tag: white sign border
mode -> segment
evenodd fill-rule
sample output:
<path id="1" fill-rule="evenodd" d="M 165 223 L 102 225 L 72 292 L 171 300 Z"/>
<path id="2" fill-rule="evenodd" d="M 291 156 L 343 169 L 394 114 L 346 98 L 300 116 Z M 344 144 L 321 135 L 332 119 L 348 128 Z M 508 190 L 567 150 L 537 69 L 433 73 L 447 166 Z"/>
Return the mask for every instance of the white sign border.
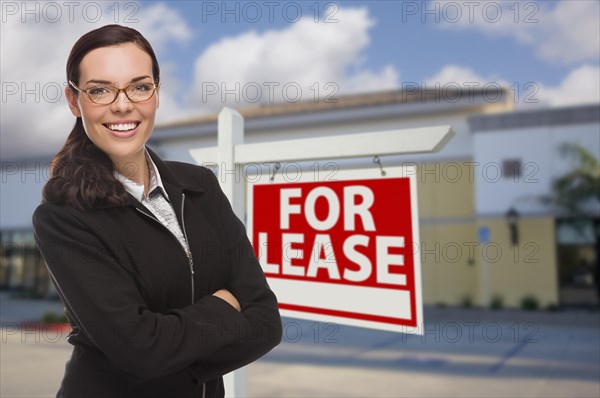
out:
<path id="1" fill-rule="evenodd" d="M 417 326 L 395 325 L 373 321 L 295 311 L 286 309 L 280 309 L 281 315 L 287 317 L 353 326 L 379 330 L 422 335 L 424 322 L 423 317 L 422 282 L 420 250 L 420 238 L 417 195 L 417 187 L 416 166 L 396 166 L 384 168 L 386 175 L 382 176 L 381 170 L 375 167 L 371 168 L 336 170 L 306 170 L 301 172 L 300 177 L 296 174 L 290 178 L 282 173 L 276 173 L 271 181 L 272 176 L 268 173 L 263 173 L 255 175 L 248 175 L 246 179 L 247 205 L 247 212 L 246 229 L 250 242 L 252 242 L 253 222 L 253 185 L 281 184 L 291 184 L 303 182 L 328 182 L 373 179 L 398 178 L 409 178 L 411 208 L 412 236 L 414 252 L 414 271 L 416 322 Z M 293 167 L 294 172 L 299 171 L 300 167 Z M 281 169 L 286 170 L 285 164 Z M 324 162 L 328 164 L 334 162 Z"/>

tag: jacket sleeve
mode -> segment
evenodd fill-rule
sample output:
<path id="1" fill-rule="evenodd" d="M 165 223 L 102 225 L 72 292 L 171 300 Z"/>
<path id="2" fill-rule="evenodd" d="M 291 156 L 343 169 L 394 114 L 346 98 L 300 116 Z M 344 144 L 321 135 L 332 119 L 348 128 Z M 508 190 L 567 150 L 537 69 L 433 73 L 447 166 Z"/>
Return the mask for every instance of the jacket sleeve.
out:
<path id="1" fill-rule="evenodd" d="M 275 320 L 274 298 L 258 275 L 258 269 L 241 270 L 240 278 L 250 277 L 259 281 L 246 284 L 236 277 L 232 291 L 237 292 L 244 303 L 244 312 L 240 313 L 223 300 L 211 295 L 206 296 L 194 304 L 162 313 L 156 313 L 149 310 L 138 287 L 134 276 L 113 257 L 106 243 L 99 240 L 98 236 L 83 223 L 79 212 L 71 207 L 45 203 L 37 207 L 33 215 L 33 223 L 36 242 L 65 306 L 77 325 L 92 343 L 117 367 L 135 378 L 146 379 L 158 377 L 187 368 L 200 358 L 210 358 L 222 348 L 238 344 L 239 336 L 234 333 L 214 333 L 221 330 L 233 330 L 252 321 Z"/>
<path id="2" fill-rule="evenodd" d="M 269 287 L 261 267 L 255 255 L 244 226 L 234 213 L 228 200 L 222 191 L 214 174 L 208 170 L 208 184 L 216 202 L 220 221 L 225 227 L 226 241 L 229 242 L 227 251 L 231 269 L 226 288 L 233 294 L 240 303 L 243 321 L 236 324 L 234 329 L 220 329 L 221 333 L 235 336 L 233 342 L 224 346 L 207 356 L 196 361 L 191 368 L 192 372 L 201 381 L 207 381 L 243 366 L 257 359 L 265 354 L 280 343 L 282 336 L 282 326 L 276 297 Z"/>

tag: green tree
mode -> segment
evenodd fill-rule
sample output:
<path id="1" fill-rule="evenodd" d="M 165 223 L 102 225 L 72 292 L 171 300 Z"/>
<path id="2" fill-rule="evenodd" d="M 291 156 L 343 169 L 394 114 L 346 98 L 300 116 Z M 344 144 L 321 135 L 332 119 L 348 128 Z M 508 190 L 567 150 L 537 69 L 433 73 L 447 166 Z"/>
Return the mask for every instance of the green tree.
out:
<path id="1" fill-rule="evenodd" d="M 598 298 L 600 300 L 600 172 L 600 164 L 597 158 L 585 148 L 576 144 L 562 144 L 559 149 L 563 157 L 571 158 L 574 162 L 575 166 L 571 171 L 555 180 L 552 185 L 552 195 L 544 200 L 553 206 L 561 213 L 572 220 L 574 227 L 582 234 L 584 225 L 591 223 L 595 237 L 595 251 L 596 255 L 595 274 L 595 279 Z"/>
<path id="2" fill-rule="evenodd" d="M 577 218 L 584 217 L 584 218 L 591 217 L 595 219 L 599 219 L 598 208 L 600 201 L 600 164 L 594 155 L 582 146 L 576 144 L 564 143 L 559 149 L 562 156 L 570 158 L 575 161 L 576 167 L 570 172 L 560 177 L 553 182 L 552 189 L 552 196 L 546 200 L 558 208 L 559 211 L 565 212 L 568 216 Z"/>

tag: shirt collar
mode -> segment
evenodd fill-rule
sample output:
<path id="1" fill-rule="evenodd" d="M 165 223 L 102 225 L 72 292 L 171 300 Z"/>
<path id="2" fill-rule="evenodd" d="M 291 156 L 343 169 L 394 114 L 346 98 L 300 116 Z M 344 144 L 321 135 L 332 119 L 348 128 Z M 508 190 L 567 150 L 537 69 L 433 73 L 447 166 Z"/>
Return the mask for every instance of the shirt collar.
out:
<path id="1" fill-rule="evenodd" d="M 148 165 L 150 177 L 149 183 L 148 196 L 154 192 L 157 188 L 161 192 L 166 199 L 169 200 L 168 195 L 164 187 L 160 174 L 156 165 L 145 147 L 145 157 Z M 136 199 L 141 203 L 144 198 L 144 185 L 136 182 L 121 174 L 115 169 L 112 173 L 118 181 L 122 183 L 126 191 L 132 195 Z"/>

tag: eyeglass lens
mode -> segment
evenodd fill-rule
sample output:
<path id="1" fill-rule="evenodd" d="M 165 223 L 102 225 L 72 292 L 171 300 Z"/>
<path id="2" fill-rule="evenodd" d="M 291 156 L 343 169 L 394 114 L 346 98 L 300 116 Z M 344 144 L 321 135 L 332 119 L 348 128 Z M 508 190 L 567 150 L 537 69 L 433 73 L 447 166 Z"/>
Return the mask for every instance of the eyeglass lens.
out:
<path id="1" fill-rule="evenodd" d="M 101 104 L 108 104 L 113 102 L 117 99 L 120 89 L 114 86 L 108 85 L 99 85 L 86 89 L 85 90 L 91 101 Z M 156 87 L 151 83 L 136 83 L 125 87 L 124 91 L 128 99 L 133 102 L 141 102 L 150 99 L 154 93 Z"/>

